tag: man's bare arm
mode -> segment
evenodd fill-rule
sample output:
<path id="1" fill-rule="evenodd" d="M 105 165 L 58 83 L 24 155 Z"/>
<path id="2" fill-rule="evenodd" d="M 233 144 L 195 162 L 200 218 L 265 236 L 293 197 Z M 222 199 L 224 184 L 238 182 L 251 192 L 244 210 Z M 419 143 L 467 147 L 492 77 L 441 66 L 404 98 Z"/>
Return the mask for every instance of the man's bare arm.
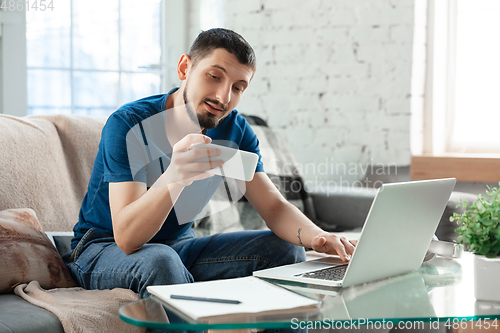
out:
<path id="1" fill-rule="evenodd" d="M 348 261 L 354 250 L 354 245 L 344 238 L 324 231 L 318 227 L 311 221 L 297 208 L 287 201 L 276 188 L 265 173 L 261 172 L 257 172 L 252 181 L 247 183 L 245 196 L 262 217 L 270 229 L 279 237 L 292 243 L 306 247 L 312 248 L 317 251 L 330 254 L 338 254 L 344 261 Z"/>
<path id="2" fill-rule="evenodd" d="M 138 250 L 154 236 L 161 228 L 165 220 L 181 192 L 183 187 L 177 184 L 157 184 L 147 191 L 145 183 L 133 182 L 109 183 L 109 191 L 110 205 L 114 236 L 117 244 L 126 254 L 130 254 Z M 161 182 L 160 178 L 157 182 Z"/>

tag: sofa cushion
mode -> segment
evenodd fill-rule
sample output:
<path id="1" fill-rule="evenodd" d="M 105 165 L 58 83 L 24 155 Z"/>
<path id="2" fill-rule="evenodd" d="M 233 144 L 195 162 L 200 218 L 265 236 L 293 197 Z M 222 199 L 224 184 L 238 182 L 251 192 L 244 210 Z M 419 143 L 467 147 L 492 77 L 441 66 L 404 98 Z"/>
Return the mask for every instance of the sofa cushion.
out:
<path id="1" fill-rule="evenodd" d="M 315 222 L 316 218 L 311 196 L 307 193 L 295 159 L 284 140 L 267 126 L 264 120 L 257 117 L 244 115 L 259 139 L 259 145 L 265 172 L 283 196 Z M 219 187 L 201 214 L 201 218 L 195 221 L 194 230 L 197 235 L 208 235 L 217 233 L 248 230 L 268 229 L 265 222 L 250 204 L 243 195 L 241 188 L 245 183 L 227 178 Z"/>
<path id="2" fill-rule="evenodd" d="M 49 311 L 29 303 L 22 298 L 14 294 L 7 294 L 3 295 L 0 295 L 0 333 L 44 333 L 48 332 L 53 333 L 63 333 L 64 331 L 61 323 L 57 317 Z"/>
<path id="3" fill-rule="evenodd" d="M 33 280 L 38 281 L 43 287 L 48 289 L 58 287 L 71 287 L 76 285 L 69 271 L 65 265 L 56 249 L 42 230 L 34 211 L 30 209 L 12 209 L 8 210 L 0 211 L 0 268 L 0 293 L 4 293 L 12 291 L 12 287 L 20 283 L 27 283 Z"/>
<path id="4" fill-rule="evenodd" d="M 17 117 L 0 114 L 0 150 L 3 156 L 0 160 L 0 170 L 4 173 L 0 180 L 0 210 L 14 208 L 31 207 L 36 213 L 46 231 L 71 231 L 78 219 L 78 215 L 82 200 L 86 192 L 104 121 L 84 116 L 64 115 Z"/>

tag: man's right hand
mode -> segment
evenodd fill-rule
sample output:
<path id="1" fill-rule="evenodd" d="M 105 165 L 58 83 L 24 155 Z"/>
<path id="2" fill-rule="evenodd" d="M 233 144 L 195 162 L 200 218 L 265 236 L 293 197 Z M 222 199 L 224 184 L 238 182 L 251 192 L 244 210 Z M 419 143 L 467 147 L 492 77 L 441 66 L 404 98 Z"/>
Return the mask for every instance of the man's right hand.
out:
<path id="1" fill-rule="evenodd" d="M 176 183 L 185 186 L 189 186 L 193 181 L 205 179 L 214 176 L 206 171 L 211 169 L 218 168 L 223 166 L 223 161 L 218 159 L 201 162 L 197 161 L 209 157 L 214 158 L 221 155 L 220 149 L 195 147 L 197 143 L 211 143 L 211 138 L 202 134 L 189 134 L 182 139 L 173 146 L 173 152 L 171 162 L 163 177 L 167 185 Z"/>

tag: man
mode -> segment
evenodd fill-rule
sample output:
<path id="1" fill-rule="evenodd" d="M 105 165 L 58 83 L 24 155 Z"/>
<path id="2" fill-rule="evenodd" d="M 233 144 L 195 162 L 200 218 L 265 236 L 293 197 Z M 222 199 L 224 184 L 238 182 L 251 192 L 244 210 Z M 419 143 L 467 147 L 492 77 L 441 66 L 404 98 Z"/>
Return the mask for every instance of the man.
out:
<path id="1" fill-rule="evenodd" d="M 195 143 L 209 143 L 213 139 L 231 141 L 241 149 L 259 154 L 258 140 L 245 119 L 234 110 L 252 79 L 256 69 L 254 52 L 248 43 L 237 33 L 224 29 L 213 29 L 200 33 L 188 53 L 181 56 L 177 69 L 181 86 L 165 95 L 152 96 L 124 105 L 110 116 L 103 130 L 87 193 L 82 204 L 79 222 L 74 226 L 75 237 L 72 242 L 73 253 L 68 259 L 68 265 L 79 284 L 86 289 L 102 289 L 119 287 L 132 289 L 143 297 L 148 296 L 146 285 L 185 283 L 250 275 L 252 271 L 305 260 L 304 246 L 320 252 L 338 255 L 347 262 L 355 247 L 345 239 L 323 231 L 285 200 L 263 171 L 263 164 L 259 161 L 253 181 L 247 182 L 244 195 L 262 217 L 271 231 L 246 231 L 195 238 L 191 227 L 192 221 L 208 201 L 218 184 L 207 170 L 222 166 L 217 149 L 198 149 Z M 141 158 L 131 146 L 146 148 L 147 163 L 135 165 Z M 163 140 L 153 139 L 147 135 L 154 126 L 160 126 Z M 209 163 L 197 161 L 208 156 L 213 157 Z M 180 214 L 184 207 L 190 207 L 188 213 Z"/>

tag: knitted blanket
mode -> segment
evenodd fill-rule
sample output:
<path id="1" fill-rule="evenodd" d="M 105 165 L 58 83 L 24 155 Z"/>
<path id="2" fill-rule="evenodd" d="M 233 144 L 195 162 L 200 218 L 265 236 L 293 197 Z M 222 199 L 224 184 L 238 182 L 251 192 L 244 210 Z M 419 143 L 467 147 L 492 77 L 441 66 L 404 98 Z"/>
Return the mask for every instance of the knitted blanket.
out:
<path id="1" fill-rule="evenodd" d="M 86 290 L 80 287 L 68 288 L 58 288 L 47 290 L 42 289 L 37 281 L 33 281 L 28 284 L 18 285 L 14 290 L 15 293 L 32 304 L 45 309 L 55 314 L 61 322 L 64 329 L 65 333 L 92 333 L 96 332 L 109 333 L 133 333 L 146 332 L 145 328 L 137 327 L 126 323 L 120 319 L 118 311 L 119 307 L 127 303 L 138 299 L 138 295 L 130 290 L 119 288 L 108 290 Z"/>

